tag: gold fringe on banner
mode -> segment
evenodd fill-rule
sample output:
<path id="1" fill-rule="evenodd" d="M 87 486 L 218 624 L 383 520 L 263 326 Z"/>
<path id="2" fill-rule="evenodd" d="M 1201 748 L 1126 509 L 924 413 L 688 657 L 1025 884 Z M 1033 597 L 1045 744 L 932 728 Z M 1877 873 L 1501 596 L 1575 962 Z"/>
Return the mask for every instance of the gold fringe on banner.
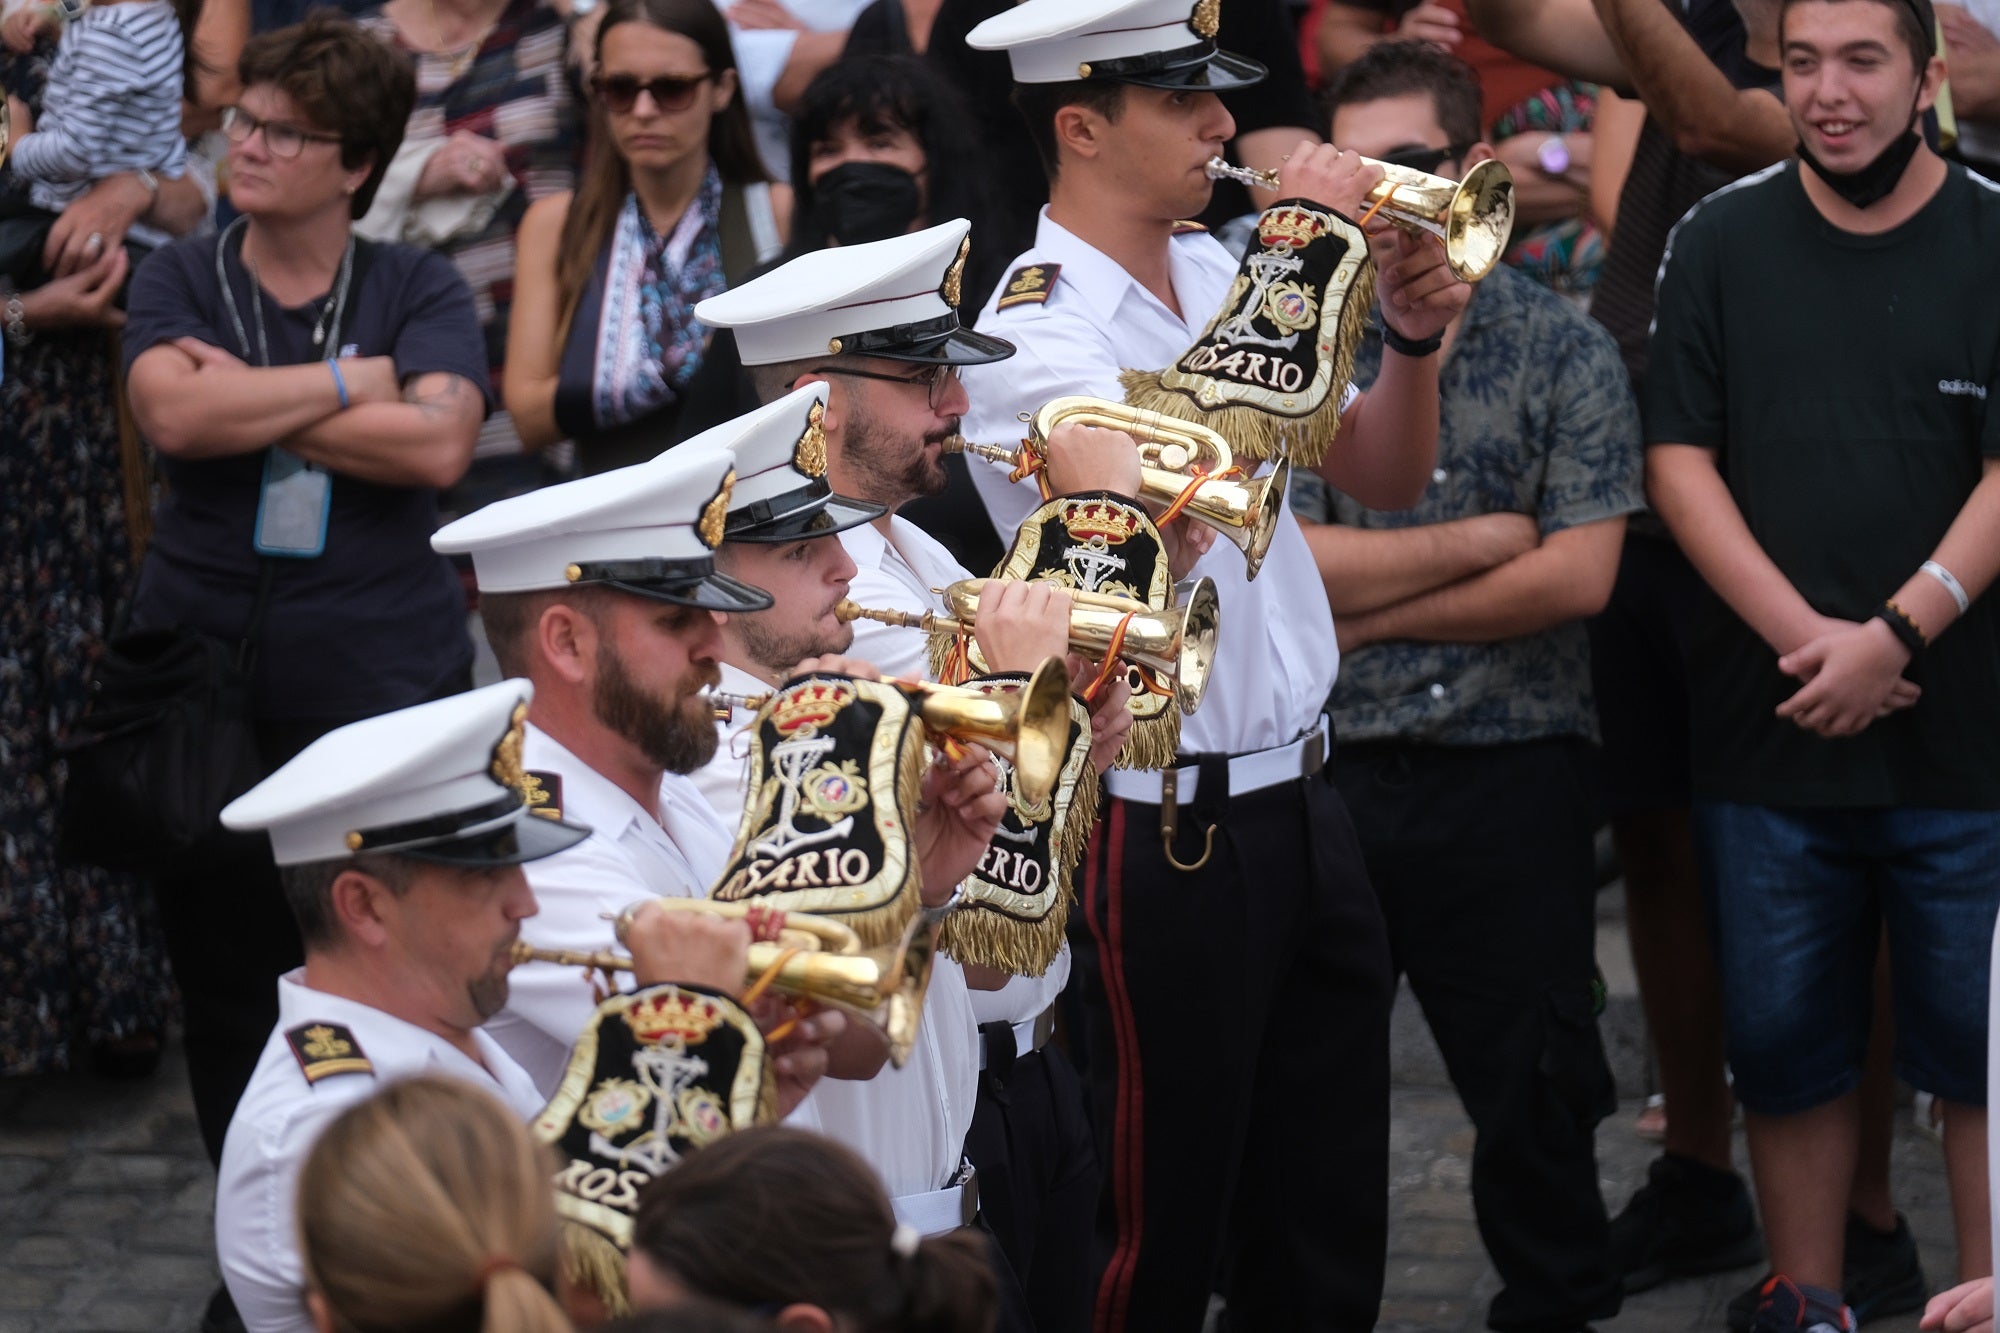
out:
<path id="1" fill-rule="evenodd" d="M 1222 435 L 1237 456 L 1270 460 L 1287 457 L 1304 466 L 1317 467 L 1323 460 L 1337 432 L 1345 388 L 1351 383 L 1357 347 L 1368 320 L 1374 296 L 1375 272 L 1371 264 L 1360 272 L 1344 297 L 1332 350 L 1333 366 L 1332 388 L 1311 414 L 1291 419 L 1252 406 L 1224 406 L 1212 410 L 1201 407 L 1191 386 L 1203 378 L 1175 370 L 1159 371 L 1124 370 L 1119 377 L 1129 405 L 1208 427 Z"/>
<path id="2" fill-rule="evenodd" d="M 1182 717 L 1176 709 L 1169 708 L 1155 718 L 1136 719 L 1115 761 L 1114 767 L 1137 770 L 1157 770 L 1170 766 L 1178 750 Z"/>
<path id="3" fill-rule="evenodd" d="M 559 1230 L 559 1270 L 562 1281 L 601 1300 L 611 1318 L 622 1317 L 631 1313 L 626 1274 L 626 1256 L 614 1243 L 594 1228 L 570 1218 L 562 1218 Z"/>
<path id="4" fill-rule="evenodd" d="M 1100 777 L 1088 759 L 1087 731 L 1083 761 L 1072 789 L 1062 835 L 1054 849 L 1057 892 L 1049 910 L 1040 919 L 1028 920 L 999 911 L 973 898 L 966 898 L 946 919 L 939 933 L 939 948 L 961 963 L 991 966 L 1014 975 L 1042 977 L 1061 949 L 1074 899 L 1074 873 L 1086 849 L 1100 810 Z"/>

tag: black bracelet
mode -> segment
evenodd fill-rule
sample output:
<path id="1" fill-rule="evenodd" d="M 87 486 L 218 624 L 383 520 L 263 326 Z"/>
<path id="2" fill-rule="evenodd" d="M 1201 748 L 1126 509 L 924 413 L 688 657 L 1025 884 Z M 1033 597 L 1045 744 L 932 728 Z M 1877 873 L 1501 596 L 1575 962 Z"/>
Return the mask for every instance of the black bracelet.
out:
<path id="1" fill-rule="evenodd" d="M 1886 601 L 1872 613 L 1872 618 L 1882 620 L 1914 658 L 1920 657 L 1927 645 L 1924 635 L 1914 621 L 1893 601 Z"/>
<path id="2" fill-rule="evenodd" d="M 1436 333 L 1425 339 L 1412 339 L 1402 334 L 1385 320 L 1382 324 L 1383 342 L 1386 348 L 1408 357 L 1424 357 L 1435 353 L 1440 349 L 1443 339 L 1443 331 Z"/>

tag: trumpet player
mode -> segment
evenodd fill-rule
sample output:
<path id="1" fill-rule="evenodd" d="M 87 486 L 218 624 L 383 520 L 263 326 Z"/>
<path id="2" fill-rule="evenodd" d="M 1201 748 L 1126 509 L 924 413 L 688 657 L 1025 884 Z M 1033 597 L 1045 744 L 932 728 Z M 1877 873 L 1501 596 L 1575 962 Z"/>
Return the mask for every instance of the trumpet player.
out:
<path id="1" fill-rule="evenodd" d="M 225 1280 L 250 1333 L 311 1333 L 291 1206 L 298 1174 L 317 1136 L 338 1113 L 393 1079 L 430 1071 L 464 1079 L 499 1097 L 526 1121 L 542 1111 L 545 1099 L 528 1073 L 481 1027 L 508 999 L 510 948 L 537 907 L 522 866 L 577 846 L 589 829 L 533 814 L 520 768 L 521 718 L 533 691 L 526 681 L 510 681 L 348 725 L 314 743 L 223 812 L 230 829 L 267 833 L 305 948 L 305 964 L 278 981 L 279 1023 L 266 1043 L 229 1129 L 218 1177 L 215 1244 Z M 743 989 L 748 932 L 742 923 L 648 909 L 637 915 L 626 938 L 642 983 L 675 982 L 733 996 Z M 794 1062 L 780 1107 L 802 1097 L 813 1061 Z"/>
<path id="2" fill-rule="evenodd" d="M 612 918 L 634 903 L 657 897 L 706 898 L 728 859 L 734 837 L 688 777 L 716 753 L 717 735 L 703 690 L 717 684 L 723 633 L 733 617 L 770 607 L 770 594 L 715 570 L 714 551 L 723 538 L 737 466 L 730 446 L 767 440 L 788 456 L 810 432 L 819 399 L 802 392 L 721 425 L 648 462 L 497 503 L 449 525 L 433 538 L 439 550 L 471 555 L 489 638 L 503 670 L 533 680 L 538 691 L 526 727 L 524 760 L 539 812 L 575 818 L 596 830 L 589 840 L 537 866 L 529 877 L 544 908 L 523 935 L 535 947 L 588 952 L 612 947 Z M 492 1028 L 496 1039 L 551 1093 L 563 1075 L 569 1044 L 596 1004 L 591 982 L 580 972 L 548 966 L 524 971 Z M 953 791 L 927 817 L 940 853 L 922 866 L 940 901 L 972 866 L 999 816 L 969 796 L 992 776 L 954 770 L 936 780 Z M 872 1029 L 822 1012 L 805 1020 L 807 1036 L 827 1042 L 831 1073 L 866 1078 L 880 1068 L 887 1050 Z M 821 494 L 809 502 L 831 523 L 873 511 Z"/>
<path id="3" fill-rule="evenodd" d="M 961 368 L 1005 362 L 1013 345 L 961 327 L 955 310 L 969 224 L 955 220 L 916 234 L 804 256 L 697 307 L 703 323 L 731 328 L 757 394 L 767 402 L 812 384 L 824 389 L 828 480 L 837 492 L 881 506 L 879 516 L 840 533 L 841 552 L 801 552 L 800 559 L 824 562 L 825 578 L 755 617 L 733 626 L 749 658 L 755 637 L 802 630 L 821 647 L 844 646 L 889 674 L 921 679 L 930 673 L 924 634 L 873 623 L 840 627 L 827 617 L 837 591 L 871 608 L 923 613 L 944 610 L 935 590 L 969 576 L 940 544 L 895 513 L 905 503 L 943 488 L 942 447 L 968 409 Z M 917 1094 L 908 1068 L 900 1072 L 906 1108 L 881 1115 L 871 1101 L 896 1094 L 877 1087 L 831 1086 L 814 1099 L 828 1132 L 864 1149 L 896 1193 L 934 1191 L 956 1171 L 961 1146 L 979 1172 L 980 1203 L 1019 1279 L 1036 1328 L 1048 1333 L 1085 1327 L 1089 1297 L 1086 1249 L 1097 1180 L 1078 1079 L 1064 1056 L 1047 1046 L 1053 1005 L 1070 972 L 1065 950 L 1040 978 L 981 975 L 970 998 L 971 1018 L 932 1067 L 933 1086 Z M 1049 589 L 996 586 L 997 606 L 982 609 L 978 632 L 990 666 L 1026 667 L 1067 649 L 1067 600 Z M 1065 424 L 1050 441 L 1048 473 L 1056 491 L 1136 494 L 1140 473 L 1129 440 L 1115 432 Z M 1121 684 L 1100 694 L 1092 712 L 1093 759 L 1107 765 L 1130 725 Z M 725 544 L 726 567 L 769 577 L 771 556 Z M 744 661 L 751 676 L 774 669 Z"/>
<path id="4" fill-rule="evenodd" d="M 1108 774 L 1106 812 L 1081 873 L 1080 920 L 1071 924 L 1100 1154 L 1110 1173 L 1094 1244 L 1096 1329 L 1198 1330 L 1213 1290 L 1223 1289 L 1234 1328 L 1369 1329 L 1380 1301 L 1386 1238 L 1389 966 L 1382 922 L 1341 803 L 1322 769 L 1330 740 L 1321 715 L 1339 653 L 1321 581 L 1295 519 L 1286 514 L 1254 583 L 1235 550 L 1212 551 L 1195 568 L 1215 581 L 1227 619 L 1203 709 L 1184 720 L 1176 768 Z M 1214 239 L 1176 223 L 1201 211 L 1211 195 L 1205 165 L 1235 134 L 1217 91 L 1258 82 L 1264 68 L 1215 44 L 1219 0 L 1028 0 L 973 29 L 972 46 L 1007 52 L 1020 105 L 1051 181 L 1034 246 L 1016 259 L 977 322 L 1021 349 L 1004 368 L 969 372 L 968 440 L 1010 443 L 1018 414 L 1064 394 L 1123 399 L 1120 371 L 1170 365 L 1228 298 L 1238 264 Z M 1434 239 L 1381 229 L 1368 241 L 1392 349 L 1372 390 L 1346 399 L 1320 471 L 1343 490 L 1387 509 L 1414 502 L 1435 465 L 1440 334 L 1471 297 Z M 1279 192 L 1358 220 L 1381 171 L 1354 153 L 1302 142 L 1281 167 Z M 973 473 L 1003 534 L 1036 502 L 997 468 Z M 1231 1004 L 1190 1004 L 1187 983 L 1229 959 Z"/>

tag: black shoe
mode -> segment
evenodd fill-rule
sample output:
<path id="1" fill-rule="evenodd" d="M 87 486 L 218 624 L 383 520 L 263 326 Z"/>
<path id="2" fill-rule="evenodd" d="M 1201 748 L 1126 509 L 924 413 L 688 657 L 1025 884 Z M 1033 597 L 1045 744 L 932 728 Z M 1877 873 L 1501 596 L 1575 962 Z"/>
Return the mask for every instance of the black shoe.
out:
<path id="1" fill-rule="evenodd" d="M 1881 1233 L 1850 1213 L 1846 1222 L 1843 1273 L 1843 1297 L 1858 1323 L 1919 1309 L 1926 1301 L 1927 1283 L 1906 1218 L 1898 1212 L 1894 1232 Z M 1763 1281 L 1732 1299 L 1727 1309 L 1729 1327 L 1735 1333 L 1747 1333 L 1753 1323 Z"/>
<path id="2" fill-rule="evenodd" d="M 1842 1304 L 1842 1294 L 1794 1283 L 1790 1279 L 1774 1275 L 1761 1282 L 1755 1292 L 1757 1303 L 1750 1326 L 1758 1333 L 1854 1333 L 1856 1321 L 1851 1309 Z"/>
<path id="3" fill-rule="evenodd" d="M 1645 1291 L 1673 1277 L 1697 1275 L 1747 1266 L 1759 1262 L 1765 1254 L 1748 1193 L 1739 1175 L 1665 1153 L 1650 1164 L 1647 1183 L 1636 1192 L 1621 1213 L 1610 1222 L 1609 1241 L 1612 1266 L 1621 1273 L 1627 1294 Z"/>

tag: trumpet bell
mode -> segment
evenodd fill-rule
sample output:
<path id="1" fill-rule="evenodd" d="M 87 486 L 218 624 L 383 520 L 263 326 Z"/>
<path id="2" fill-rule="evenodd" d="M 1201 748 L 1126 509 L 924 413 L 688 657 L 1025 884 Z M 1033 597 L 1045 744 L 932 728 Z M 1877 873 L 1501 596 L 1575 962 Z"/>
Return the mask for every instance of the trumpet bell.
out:
<path id="1" fill-rule="evenodd" d="M 949 686 L 925 685 L 916 694 L 918 713 L 929 728 L 960 740 L 980 744 L 1009 761 L 1014 767 L 1017 790 L 1025 801 L 1038 804 L 1053 794 L 1068 752 L 1070 682 L 1065 665 L 1053 657 L 1036 669 L 1023 689 L 1015 693 L 990 695 Z"/>
<path id="2" fill-rule="evenodd" d="M 1219 641 L 1220 599 L 1212 580 L 1202 577 L 1185 586 L 1179 609 L 1181 620 L 1173 685 L 1177 705 L 1183 714 L 1192 715 L 1199 706 L 1207 687 Z"/>
<path id="3" fill-rule="evenodd" d="M 1208 525 L 1242 552 L 1246 565 L 1246 578 L 1255 579 L 1275 537 L 1289 483 L 1290 461 L 1280 459 L 1271 472 L 1246 482 L 1230 479 L 1206 479 L 1197 486 L 1184 512 Z M 1141 498 L 1159 503 L 1173 503 L 1188 486 L 1188 478 L 1141 468 Z"/>

